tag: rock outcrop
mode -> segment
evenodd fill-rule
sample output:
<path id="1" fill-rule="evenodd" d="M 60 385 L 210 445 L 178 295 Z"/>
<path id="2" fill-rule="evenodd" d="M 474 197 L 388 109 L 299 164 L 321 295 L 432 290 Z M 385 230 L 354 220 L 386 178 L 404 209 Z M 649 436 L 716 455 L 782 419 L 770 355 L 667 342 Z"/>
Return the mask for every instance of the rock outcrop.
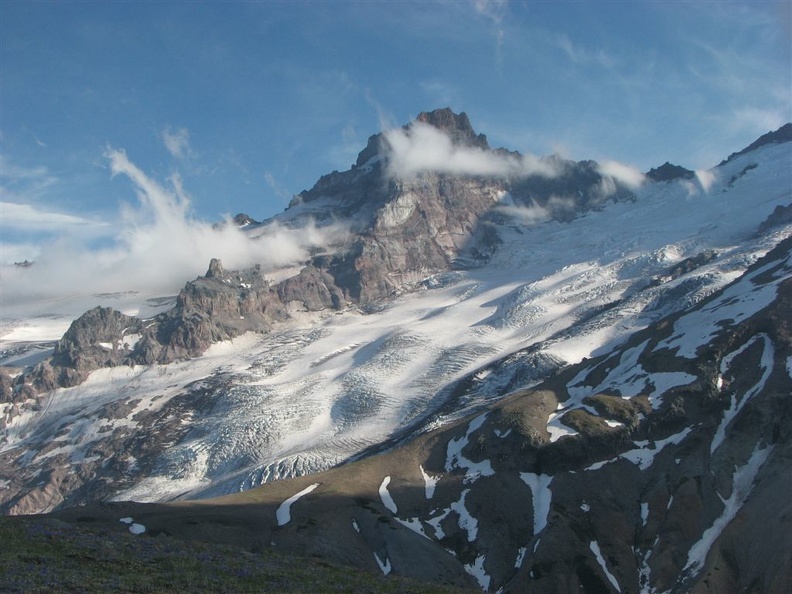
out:
<path id="1" fill-rule="evenodd" d="M 648 172 L 646 173 L 646 177 L 651 180 L 657 182 L 666 182 L 681 179 L 691 179 L 695 178 L 695 172 L 687 169 L 683 167 L 667 162 L 657 168 L 653 168 Z"/>

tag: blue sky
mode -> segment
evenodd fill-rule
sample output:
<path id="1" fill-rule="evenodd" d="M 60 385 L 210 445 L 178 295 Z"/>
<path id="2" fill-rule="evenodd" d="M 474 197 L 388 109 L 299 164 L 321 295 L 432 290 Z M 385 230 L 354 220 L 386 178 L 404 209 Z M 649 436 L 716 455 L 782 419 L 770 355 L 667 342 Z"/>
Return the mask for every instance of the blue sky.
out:
<path id="1" fill-rule="evenodd" d="M 0 261 L 36 258 L 43 246 L 67 234 L 95 247 L 112 244 L 138 203 L 139 190 L 125 168 L 112 167 L 121 153 L 151 180 L 177 189 L 187 216 L 210 222 L 241 211 L 261 220 L 285 209 L 292 195 L 311 187 L 322 173 L 349 168 L 370 134 L 410 121 L 419 112 L 446 106 L 467 113 L 477 131 L 487 134 L 491 145 L 542 155 L 558 152 L 575 159 L 617 160 L 644 171 L 667 160 L 692 168 L 706 168 L 792 118 L 791 2 L 586 2 L 425 1 L 419 2 L 316 1 L 276 2 L 44 2 L 3 0 L 0 4 L 0 171 L 2 187 Z"/>

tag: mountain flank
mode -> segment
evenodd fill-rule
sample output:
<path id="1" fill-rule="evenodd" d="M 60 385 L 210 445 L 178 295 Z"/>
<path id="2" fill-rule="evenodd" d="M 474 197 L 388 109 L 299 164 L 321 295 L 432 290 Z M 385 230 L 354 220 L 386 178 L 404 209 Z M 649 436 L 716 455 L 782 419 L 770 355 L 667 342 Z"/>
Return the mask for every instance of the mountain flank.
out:
<path id="1" fill-rule="evenodd" d="M 792 590 L 791 522 L 792 252 L 790 146 L 782 131 L 705 173 L 666 164 L 644 176 L 609 165 L 493 149 L 465 116 L 446 109 L 421 114 L 409 125 L 372 136 L 350 170 L 325 175 L 270 221 L 235 217 L 252 242 L 273 228 L 341 230 L 291 268 L 230 270 L 213 258 L 204 275 L 185 284 L 171 309 L 147 320 L 99 306 L 78 317 L 44 362 L 25 368 L 0 367 L 0 507 L 8 515 L 43 514 L 46 526 L 124 537 L 137 547 L 217 545 L 267 560 L 272 552 L 363 572 L 365 588 L 397 575 L 433 586 L 499 592 L 786 592 Z M 18 533 L 25 520 L 0 525 Z M 5 556 L 18 569 L 24 558 Z"/>

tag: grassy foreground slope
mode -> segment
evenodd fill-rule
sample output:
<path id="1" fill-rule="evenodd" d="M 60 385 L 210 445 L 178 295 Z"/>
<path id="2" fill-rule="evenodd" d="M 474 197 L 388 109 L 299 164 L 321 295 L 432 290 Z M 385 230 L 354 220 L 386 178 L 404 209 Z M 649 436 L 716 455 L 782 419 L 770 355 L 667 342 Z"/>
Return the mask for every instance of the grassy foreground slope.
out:
<path id="1" fill-rule="evenodd" d="M 183 541 L 163 535 L 156 537 L 63 522 L 53 518 L 32 517 L 0 517 L 0 591 L 9 593 L 96 592 L 139 593 L 178 592 L 267 593 L 319 593 L 342 592 L 372 593 L 461 593 L 465 590 L 418 582 L 394 576 L 384 576 L 347 567 L 336 566 L 321 560 L 283 555 L 269 549 L 254 554 L 236 547 Z"/>

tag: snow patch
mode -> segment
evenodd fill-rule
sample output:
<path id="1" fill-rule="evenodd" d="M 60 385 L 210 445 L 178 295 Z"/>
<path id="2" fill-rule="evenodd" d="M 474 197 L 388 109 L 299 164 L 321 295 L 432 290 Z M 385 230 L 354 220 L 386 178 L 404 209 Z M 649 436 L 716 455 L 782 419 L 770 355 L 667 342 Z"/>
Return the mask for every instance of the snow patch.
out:
<path id="1" fill-rule="evenodd" d="M 768 306 L 776 299 L 779 279 L 757 286 L 751 281 L 765 271 L 763 267 L 752 272 L 738 282 L 725 288 L 722 293 L 704 307 L 686 314 L 676 320 L 672 336 L 662 341 L 655 347 L 655 351 L 665 348 L 677 350 L 676 356 L 694 360 L 699 347 L 708 343 L 728 325 L 736 325 Z"/>
<path id="2" fill-rule="evenodd" d="M 428 500 L 432 499 L 436 486 L 439 477 L 433 476 L 426 473 L 422 465 L 418 465 L 424 481 L 425 487 L 425 498 Z"/>
<path id="3" fill-rule="evenodd" d="M 764 341 L 764 346 L 761 359 L 762 375 L 756 384 L 749 389 L 738 401 L 738 395 L 733 393 L 730 407 L 724 413 L 711 444 L 710 451 L 712 455 L 725 439 L 727 427 L 740 412 L 747 402 L 763 389 L 772 371 L 775 351 L 771 338 L 765 334 L 757 334 L 736 350 L 724 357 L 721 363 L 721 373 L 725 374 L 729 369 L 734 358 L 760 339 Z"/>
<path id="4" fill-rule="evenodd" d="M 429 536 L 425 532 L 421 520 L 417 517 L 405 519 L 401 519 L 397 517 L 395 520 L 412 531 L 430 540 Z"/>
<path id="5" fill-rule="evenodd" d="M 472 542 L 476 539 L 478 527 L 478 523 L 477 519 L 470 515 L 465 506 L 465 501 L 466 497 L 470 491 L 470 489 L 465 489 L 461 495 L 460 500 L 451 504 L 450 509 L 458 514 L 459 516 L 458 524 L 460 529 L 465 530 L 467 533 L 468 542 Z"/>
<path id="6" fill-rule="evenodd" d="M 383 480 L 379 488 L 379 494 L 382 502 L 384 506 L 394 514 L 397 514 L 398 509 L 387 488 L 390 482 L 391 478 L 390 476 L 386 476 Z"/>
<path id="7" fill-rule="evenodd" d="M 291 520 L 290 512 L 291 506 L 298 500 L 305 495 L 306 495 L 316 489 L 320 483 L 315 483 L 310 485 L 289 498 L 282 503 L 276 511 L 276 515 L 278 526 L 284 526 Z"/>
<path id="8" fill-rule="evenodd" d="M 129 527 L 129 531 L 133 534 L 138 535 L 144 533 L 146 530 L 145 526 L 141 524 L 137 523 L 132 523 Z"/>
<path id="9" fill-rule="evenodd" d="M 597 541 L 590 541 L 590 549 L 594 554 L 599 564 L 612 586 L 619 592 L 621 592 L 619 583 L 607 567 L 606 562 L 601 552 L 599 545 Z"/>
<path id="10" fill-rule="evenodd" d="M 662 395 L 670 389 L 690 384 L 696 380 L 696 376 L 682 372 L 662 372 L 650 373 L 645 371 L 639 362 L 639 358 L 646 348 L 649 340 L 642 343 L 623 352 L 617 365 L 609 371 L 605 379 L 596 386 L 587 386 L 584 379 L 593 369 L 587 368 L 582 371 L 567 384 L 567 391 L 574 400 L 578 402 L 588 395 L 606 392 L 619 394 L 623 398 L 631 398 L 643 394 L 650 394 L 650 403 L 656 410 L 662 402 Z"/>
<path id="11" fill-rule="evenodd" d="M 652 442 L 646 441 L 637 441 L 633 443 L 640 447 L 625 452 L 614 458 L 607 460 L 598 462 L 585 468 L 585 470 L 597 470 L 606 465 L 617 461 L 623 459 L 635 464 L 642 470 L 648 469 L 652 464 L 656 456 L 667 446 L 673 444 L 678 444 L 685 439 L 692 429 L 692 427 L 688 427 L 679 433 L 673 435 L 665 439 Z"/>
<path id="12" fill-rule="evenodd" d="M 124 517 L 119 520 L 120 522 L 128 525 L 128 528 L 131 533 L 136 535 L 143 534 L 146 530 L 145 526 L 139 523 L 135 523 L 133 517 Z"/>
<path id="13" fill-rule="evenodd" d="M 442 529 L 441 524 L 444 519 L 449 515 L 452 510 L 450 508 L 444 510 L 443 513 L 437 516 L 426 521 L 435 531 L 435 537 L 437 540 L 441 540 L 445 537 L 445 533 Z"/>
<path id="14" fill-rule="evenodd" d="M 550 435 L 550 442 L 552 443 L 564 436 L 578 435 L 578 431 L 561 423 L 562 416 L 571 409 L 562 403 L 559 403 L 556 411 L 549 415 L 546 429 Z"/>
<path id="15" fill-rule="evenodd" d="M 390 574 L 392 570 L 389 558 L 386 557 L 384 562 L 380 560 L 380 559 L 376 552 L 373 552 L 375 559 L 383 574 L 386 575 Z"/>
<path id="16" fill-rule="evenodd" d="M 480 462 L 474 462 L 468 459 L 462 454 L 462 450 L 466 447 L 469 441 L 470 435 L 481 427 L 486 419 L 488 413 L 484 413 L 475 418 L 469 423 L 467 431 L 463 437 L 451 439 L 448 443 L 445 469 L 449 472 L 456 468 L 466 469 L 466 474 L 462 482 L 467 483 L 473 482 L 481 476 L 492 476 L 494 471 L 489 460 L 484 460 Z"/>
<path id="17" fill-rule="evenodd" d="M 488 590 L 491 579 L 486 573 L 484 566 L 486 559 L 485 555 L 480 555 L 475 560 L 473 564 L 465 564 L 464 567 L 465 571 L 476 579 L 481 587 L 485 592 Z"/>
<path id="18" fill-rule="evenodd" d="M 760 450 L 757 445 L 747 463 L 736 470 L 733 476 L 733 485 L 731 494 L 727 500 L 719 496 L 724 505 L 724 511 L 702 535 L 700 540 L 692 546 L 688 554 L 688 560 L 682 574 L 694 574 L 702 567 L 713 544 L 727 526 L 735 517 L 751 493 L 754 481 L 761 467 L 773 449 L 772 445 Z"/>
<path id="19" fill-rule="evenodd" d="M 521 547 L 518 549 L 517 556 L 515 562 L 515 567 L 517 570 L 521 568 L 527 553 L 527 547 Z"/>
<path id="20" fill-rule="evenodd" d="M 521 480 L 528 486 L 532 493 L 533 511 L 533 535 L 536 536 L 546 527 L 552 500 L 552 492 L 550 487 L 553 477 L 549 475 L 530 473 L 520 473 Z"/>

